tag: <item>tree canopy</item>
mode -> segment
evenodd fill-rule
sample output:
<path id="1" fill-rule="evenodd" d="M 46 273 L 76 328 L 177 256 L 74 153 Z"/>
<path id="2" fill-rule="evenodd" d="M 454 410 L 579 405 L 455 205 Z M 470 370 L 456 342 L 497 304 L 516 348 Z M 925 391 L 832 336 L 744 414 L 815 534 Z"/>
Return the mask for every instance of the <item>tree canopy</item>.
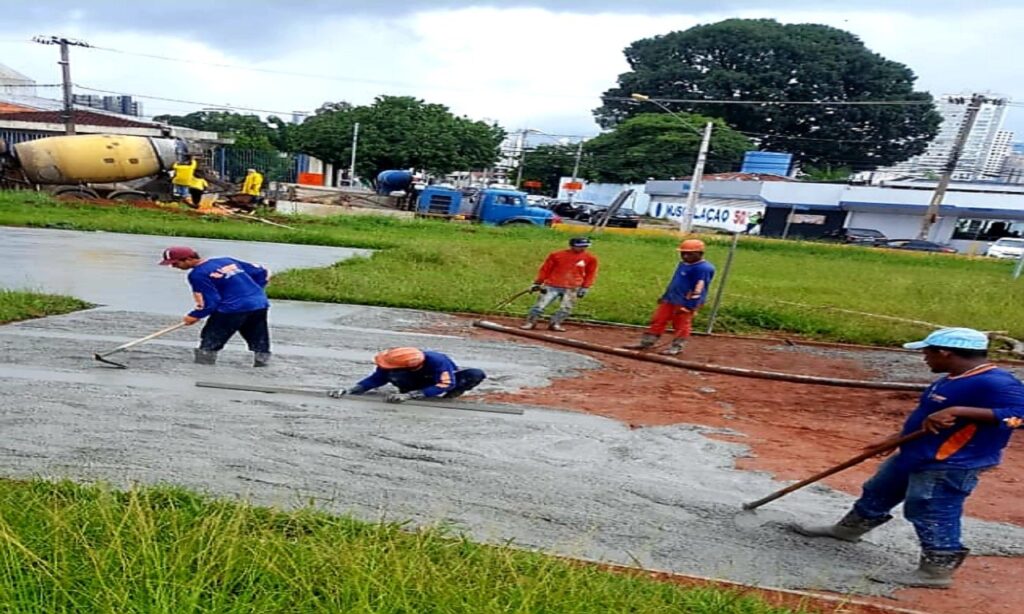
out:
<path id="1" fill-rule="evenodd" d="M 542 184 L 541 191 L 552 195 L 557 193 L 561 177 L 571 177 L 575 163 L 577 145 L 561 145 L 543 144 L 527 150 L 523 158 L 523 181 L 538 181 Z M 581 159 L 577 177 L 587 180 L 593 180 L 598 178 L 591 167 L 590 157 L 584 154 Z"/>
<path id="2" fill-rule="evenodd" d="M 353 128 L 356 121 L 360 125 L 357 152 L 357 174 L 366 177 L 387 169 L 414 168 L 440 174 L 462 169 L 483 168 L 493 165 L 499 154 L 499 146 L 506 133 L 497 126 L 456 116 L 444 105 L 427 103 L 414 97 L 396 96 L 379 96 L 370 106 L 353 106 L 345 104 L 326 104 L 296 128 L 295 141 L 298 149 L 333 164 L 347 165 L 350 161 Z"/>
<path id="3" fill-rule="evenodd" d="M 858 170 L 890 165 L 922 152 L 936 133 L 942 118 L 935 111 L 928 93 L 914 91 L 915 74 L 907 67 L 870 51 L 854 34 L 828 26 L 809 24 L 782 24 L 770 19 L 732 19 L 634 42 L 623 51 L 632 70 L 618 77 L 618 86 L 605 91 L 603 105 L 594 111 L 600 125 L 610 128 L 635 115 L 651 111 L 651 103 L 630 99 L 633 92 L 660 99 L 674 111 L 698 112 L 724 119 L 728 124 L 756 139 L 761 149 L 793 153 L 799 162 L 820 166 L 846 166 Z M 916 104 L 882 105 L 783 105 L 787 101 L 843 102 L 908 101 Z M 757 104 L 690 103 L 686 100 L 765 101 Z"/>
<path id="4" fill-rule="evenodd" d="M 234 146 L 240 149 L 248 149 L 262 151 L 289 151 L 292 125 L 275 116 L 271 116 L 265 121 L 256 115 L 242 114 L 226 111 L 199 111 L 182 116 L 170 115 L 162 115 L 154 117 L 155 121 L 167 123 L 171 125 L 216 132 L 223 136 L 235 139 Z"/>

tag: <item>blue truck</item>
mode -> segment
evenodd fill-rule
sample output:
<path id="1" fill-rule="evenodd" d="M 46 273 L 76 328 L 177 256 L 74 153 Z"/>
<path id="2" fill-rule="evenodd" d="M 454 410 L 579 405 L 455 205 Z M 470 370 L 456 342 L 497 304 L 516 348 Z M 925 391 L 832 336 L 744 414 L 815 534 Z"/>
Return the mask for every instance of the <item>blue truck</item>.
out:
<path id="1" fill-rule="evenodd" d="M 461 191 L 453 187 L 441 186 L 428 186 L 420 193 L 416 206 L 416 213 L 422 216 L 464 219 L 492 225 L 530 224 L 540 226 L 550 226 L 558 220 L 554 213 L 544 208 L 530 206 L 524 192 L 508 189 L 488 188 L 476 193 L 472 199 L 464 197 Z"/>

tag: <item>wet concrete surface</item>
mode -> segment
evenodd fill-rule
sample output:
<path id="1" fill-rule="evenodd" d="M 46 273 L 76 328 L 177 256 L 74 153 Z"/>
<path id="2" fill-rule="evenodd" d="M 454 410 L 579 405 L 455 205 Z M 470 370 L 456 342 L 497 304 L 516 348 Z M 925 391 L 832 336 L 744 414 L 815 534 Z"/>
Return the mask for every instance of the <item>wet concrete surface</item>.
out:
<path id="1" fill-rule="evenodd" d="M 739 512 L 742 503 L 782 487 L 769 474 L 735 470 L 735 459 L 748 453 L 744 445 L 707 438 L 712 429 L 688 425 L 631 429 L 621 422 L 590 415 L 530 408 L 520 417 L 364 402 L 195 388 L 197 380 L 320 388 L 349 385 L 368 372 L 373 353 L 387 346 L 416 345 L 448 352 L 463 366 L 481 367 L 491 375 L 474 395 L 545 386 L 600 365 L 580 354 L 513 342 L 471 338 L 448 316 L 405 310 L 326 305 L 308 306 L 309 322 L 275 318 L 273 367 L 251 369 L 251 355 L 237 339 L 223 351 L 217 367 L 200 367 L 189 362 L 198 329 L 184 329 L 119 355 L 131 368 L 117 371 L 92 360 L 92 354 L 164 327 L 175 319 L 164 312 L 142 314 L 128 303 L 0 327 L 0 475 L 105 480 L 119 485 L 171 483 L 220 496 L 247 496 L 257 503 L 294 507 L 314 501 L 324 509 L 369 520 L 411 520 L 417 524 L 447 523 L 478 539 L 544 549 L 548 551 L 769 586 L 878 594 L 894 588 L 866 580 L 873 571 L 913 567 L 919 549 L 908 523 L 889 523 L 857 545 L 810 540 L 785 531 L 781 524 L 792 519 L 828 522 L 842 514 L 853 498 L 823 487 L 809 487 L 751 516 Z M 1024 529 L 1005 524 L 967 520 L 965 538 L 975 554 L 1024 555 Z M 145 274 L 137 279 L 136 293 L 148 293 L 178 280 Z M 444 336 L 403 331 L 416 329 L 448 331 Z M 41 282 L 28 286 L 60 291 Z"/>
<path id="2" fill-rule="evenodd" d="M 192 297 L 183 271 L 157 265 L 164 249 L 173 245 L 189 245 L 205 257 L 228 256 L 262 264 L 274 273 L 293 268 L 324 267 L 349 258 L 370 255 L 370 250 L 331 247 L 110 233 L 2 227 L 0 231 L 0 258 L 4 264 L 0 269 L 0 287 L 35 290 L 68 295 L 99 305 L 144 312 L 180 315 L 192 308 Z M 301 321 L 317 310 L 296 302 L 276 301 L 275 314 L 279 319 Z"/>

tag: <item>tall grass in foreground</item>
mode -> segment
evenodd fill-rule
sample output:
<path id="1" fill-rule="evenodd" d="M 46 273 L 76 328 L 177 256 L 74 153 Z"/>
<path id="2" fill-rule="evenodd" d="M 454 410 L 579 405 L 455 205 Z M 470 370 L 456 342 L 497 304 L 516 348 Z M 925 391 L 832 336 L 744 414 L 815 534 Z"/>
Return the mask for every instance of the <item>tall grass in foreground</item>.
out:
<path id="1" fill-rule="evenodd" d="M 118 492 L 102 486 L 81 486 L 70 483 L 0 481 L 0 608 L 5 612 L 229 613 L 290 613 L 359 612 L 416 614 L 437 613 L 602 613 L 783 614 L 790 612 L 735 593 L 708 589 L 691 589 L 574 565 L 540 554 L 476 544 L 437 529 L 406 531 L 398 524 L 366 523 L 310 510 L 286 512 L 209 499 L 175 488 L 150 488 Z"/>
<path id="2" fill-rule="evenodd" d="M 536 228 L 494 228 L 429 220 L 405 220 L 382 216 L 341 216 L 333 218 L 285 218 L 295 231 L 235 220 L 197 218 L 176 213 L 107 206 L 60 204 L 40 195 L 0 192 L 0 224 L 357 247 L 378 249 L 372 257 L 343 262 L 331 267 L 292 271 L 276 276 L 269 289 L 273 298 L 366 304 L 448 311 L 488 313 L 501 299 L 528 286 L 547 251 L 564 247 L 569 234 Z M 744 237 L 741 242 L 716 329 L 721 332 L 784 331 L 821 339 L 888 345 L 923 336 L 928 328 L 815 308 L 830 306 L 941 324 L 1008 331 L 1011 336 L 1024 339 L 1024 319 L 1017 317 L 1024 300 L 1024 283 L 1010 278 L 1013 263 L 983 259 Z M 677 261 L 673 237 L 599 234 L 592 249 L 602 263 L 594 291 L 577 307 L 580 314 L 600 319 L 637 324 L 645 324 Z M 721 267 L 727 253 L 727 238 L 708 236 L 708 259 Z M 529 306 L 525 296 L 509 308 L 521 313 Z M 697 316 L 697 330 L 704 326 L 710 310 L 706 308 Z M 789 305 L 779 301 L 802 303 L 813 307 Z"/>
<path id="3" fill-rule="evenodd" d="M 39 293 L 27 291 L 0 289 L 0 324 L 22 320 L 66 313 L 90 307 L 90 304 L 75 298 L 57 295 Z"/>

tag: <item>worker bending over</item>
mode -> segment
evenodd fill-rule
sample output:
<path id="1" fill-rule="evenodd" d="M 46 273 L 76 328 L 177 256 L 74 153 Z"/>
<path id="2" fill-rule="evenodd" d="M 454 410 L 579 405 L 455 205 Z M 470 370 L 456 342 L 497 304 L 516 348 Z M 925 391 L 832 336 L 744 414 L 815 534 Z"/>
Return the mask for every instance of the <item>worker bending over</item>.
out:
<path id="1" fill-rule="evenodd" d="M 429 398 L 439 398 L 453 399 L 478 386 L 487 376 L 482 370 L 473 368 L 459 369 L 452 359 L 440 352 L 426 351 L 411 347 L 398 347 L 379 352 L 373 359 L 377 367 L 373 373 L 353 386 L 328 392 L 329 396 L 336 398 L 351 394 L 358 395 L 388 384 L 395 386 L 400 392 L 386 395 L 385 402 L 400 403 L 410 400 Z"/>
<path id="2" fill-rule="evenodd" d="M 561 332 L 566 330 L 561 324 L 571 313 L 577 300 L 586 296 L 595 280 L 598 268 L 598 259 L 587 251 L 592 241 L 586 237 L 576 237 L 569 240 L 569 249 L 550 253 L 540 268 L 530 291 L 541 291 L 541 293 L 535 304 L 530 309 L 525 323 L 519 327 L 527 331 L 533 329 L 546 308 L 560 298 L 560 306 L 550 320 L 549 330 Z"/>
<path id="3" fill-rule="evenodd" d="M 259 198 L 264 180 L 263 175 L 253 168 L 249 168 L 245 177 L 242 188 L 242 193 L 251 197 L 255 200 Z"/>

